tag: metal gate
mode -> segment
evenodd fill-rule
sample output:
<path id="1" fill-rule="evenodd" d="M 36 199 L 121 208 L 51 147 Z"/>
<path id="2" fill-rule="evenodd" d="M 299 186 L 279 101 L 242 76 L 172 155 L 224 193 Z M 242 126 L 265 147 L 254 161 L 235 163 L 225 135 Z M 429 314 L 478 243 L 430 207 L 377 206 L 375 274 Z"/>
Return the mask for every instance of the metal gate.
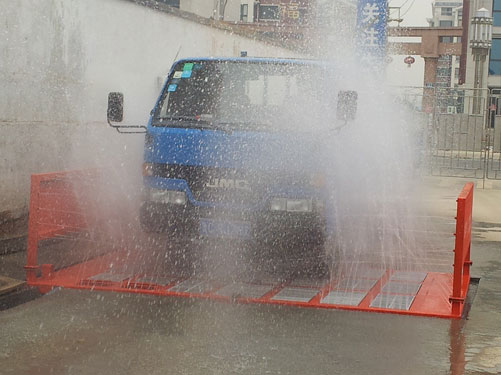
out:
<path id="1" fill-rule="evenodd" d="M 408 88 L 400 88 L 400 99 L 408 105 L 410 104 L 421 120 L 423 153 L 426 157 L 422 166 L 424 173 L 437 176 L 461 177 L 479 179 L 501 179 L 501 90 L 473 89 L 443 88 Z"/>
<path id="2" fill-rule="evenodd" d="M 501 179 L 501 90 L 497 89 L 492 89 L 490 93 L 487 111 L 488 115 L 488 120 L 486 128 L 487 148 L 487 163 L 486 177 L 492 179 Z"/>

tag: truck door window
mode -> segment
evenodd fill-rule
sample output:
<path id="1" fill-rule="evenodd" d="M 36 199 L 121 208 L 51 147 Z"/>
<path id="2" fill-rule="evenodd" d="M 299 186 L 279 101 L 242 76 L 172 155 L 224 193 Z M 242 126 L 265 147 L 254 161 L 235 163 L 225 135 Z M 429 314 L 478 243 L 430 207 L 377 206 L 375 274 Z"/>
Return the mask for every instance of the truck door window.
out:
<path id="1" fill-rule="evenodd" d="M 221 90 L 221 75 L 214 66 L 209 65 L 205 66 L 200 66 L 197 70 L 193 70 L 189 78 L 172 78 L 169 85 L 172 89 L 167 91 L 161 107 L 159 117 L 164 118 L 171 116 L 177 117 L 182 116 L 188 117 L 214 113 L 219 97 L 219 93 Z M 183 71 L 180 69 L 176 71 Z"/>

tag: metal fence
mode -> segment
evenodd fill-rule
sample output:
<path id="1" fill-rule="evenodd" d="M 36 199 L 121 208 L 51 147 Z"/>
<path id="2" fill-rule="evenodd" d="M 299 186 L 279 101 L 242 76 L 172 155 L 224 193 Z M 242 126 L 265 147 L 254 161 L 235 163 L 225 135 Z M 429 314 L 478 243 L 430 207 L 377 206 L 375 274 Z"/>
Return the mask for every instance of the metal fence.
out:
<path id="1" fill-rule="evenodd" d="M 405 87 L 399 89 L 399 100 L 411 108 L 419 118 L 423 136 L 424 162 L 422 168 L 427 174 L 441 176 L 462 177 L 480 179 L 501 179 L 501 91 L 482 89 L 430 88 Z"/>

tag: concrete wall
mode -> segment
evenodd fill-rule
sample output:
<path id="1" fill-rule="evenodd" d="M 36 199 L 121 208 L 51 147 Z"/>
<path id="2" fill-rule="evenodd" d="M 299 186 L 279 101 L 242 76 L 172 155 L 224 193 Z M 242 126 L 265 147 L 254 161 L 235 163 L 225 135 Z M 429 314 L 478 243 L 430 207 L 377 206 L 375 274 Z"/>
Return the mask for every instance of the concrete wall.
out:
<path id="1" fill-rule="evenodd" d="M 143 136 L 120 136 L 106 125 L 107 92 L 122 91 L 125 97 L 125 124 L 145 124 L 164 78 L 177 54 L 179 58 L 191 56 L 238 56 L 241 50 L 246 50 L 252 56 L 294 56 L 292 52 L 270 45 L 158 11 L 124 0 L 0 0 L 0 165 L 0 213 L 9 211 L 15 215 L 26 211 L 29 199 L 29 179 L 31 174 L 71 168 L 99 166 L 130 158 L 137 162 L 137 169 L 129 172 L 140 175 Z"/>

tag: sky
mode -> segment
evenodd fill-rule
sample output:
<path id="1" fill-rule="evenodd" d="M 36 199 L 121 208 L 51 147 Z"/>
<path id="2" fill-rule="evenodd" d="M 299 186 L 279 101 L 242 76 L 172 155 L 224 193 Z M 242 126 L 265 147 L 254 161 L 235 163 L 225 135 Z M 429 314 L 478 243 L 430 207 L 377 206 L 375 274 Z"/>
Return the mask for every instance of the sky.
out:
<path id="1" fill-rule="evenodd" d="M 389 0 L 389 7 L 401 7 L 401 15 L 405 13 L 404 18 L 403 26 L 428 26 L 425 18 L 431 18 L 431 6 L 432 0 Z"/>
<path id="2" fill-rule="evenodd" d="M 391 85 L 406 86 L 423 86 L 424 68 L 424 60 L 419 56 L 414 56 L 416 61 L 410 68 L 403 62 L 404 56 L 400 55 L 392 56 L 392 61 L 388 66 L 386 76 Z M 432 0 L 389 0 L 389 7 L 401 7 L 401 16 L 404 20 L 400 26 L 428 26 L 426 19 L 432 17 L 432 10 L 431 6 Z M 394 18 L 398 15 L 394 13 Z"/>

